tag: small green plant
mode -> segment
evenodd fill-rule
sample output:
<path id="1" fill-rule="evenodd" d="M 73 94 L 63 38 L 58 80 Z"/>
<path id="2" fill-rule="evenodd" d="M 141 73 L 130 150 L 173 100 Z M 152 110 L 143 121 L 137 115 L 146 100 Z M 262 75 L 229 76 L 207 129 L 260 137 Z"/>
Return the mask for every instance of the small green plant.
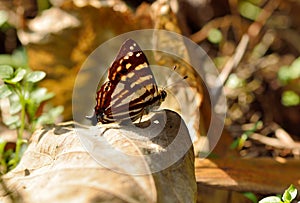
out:
<path id="1" fill-rule="evenodd" d="M 254 193 L 250 192 L 244 192 L 243 195 L 254 203 L 258 203 L 256 202 L 258 201 L 256 195 Z"/>
<path id="2" fill-rule="evenodd" d="M 288 66 L 283 66 L 279 69 L 278 74 L 278 78 L 282 85 L 286 87 L 288 87 L 282 94 L 281 102 L 284 106 L 288 106 L 287 107 L 300 105 L 299 85 L 300 71 L 300 57 L 298 57 L 298 58 L 294 60 L 292 64 Z"/>
<path id="3" fill-rule="evenodd" d="M 37 125 L 41 125 L 47 123 L 53 123 L 55 119 L 63 111 L 62 107 L 53 108 L 45 113 L 44 114 L 43 109 L 45 102 L 55 95 L 52 93 L 48 93 L 46 88 L 37 87 L 36 83 L 42 80 L 47 75 L 41 71 L 32 71 L 28 68 L 14 68 L 8 65 L 0 65 L 0 78 L 4 84 L 0 85 L 0 99 L 6 98 L 9 103 L 9 117 L 3 118 L 3 123 L 11 129 L 17 129 L 17 139 L 15 149 L 15 151 L 9 150 L 4 150 L 7 143 L 3 140 L 0 140 L 0 157 L 2 169 L 5 172 L 15 167 L 20 160 L 21 152 L 21 148 L 27 141 L 23 139 L 25 130 L 31 133 L 35 130 Z"/>
<path id="4" fill-rule="evenodd" d="M 277 196 L 270 196 L 263 199 L 258 202 L 261 203 L 290 203 L 296 198 L 297 194 L 297 189 L 292 185 L 290 185 L 288 189 L 287 188 L 281 198 Z"/>
<path id="5" fill-rule="evenodd" d="M 220 30 L 213 28 L 215 29 L 211 29 L 208 34 L 208 39 L 211 43 L 215 44 L 219 44 L 222 40 L 222 34 Z"/>
<path id="6" fill-rule="evenodd" d="M 230 146 L 231 149 L 236 149 L 241 150 L 244 146 L 245 143 L 248 139 L 250 135 L 254 133 L 259 129 L 262 127 L 263 123 L 262 121 L 256 121 L 258 122 L 254 123 L 253 127 L 250 129 L 244 132 L 240 137 L 233 141 L 233 142 Z"/>

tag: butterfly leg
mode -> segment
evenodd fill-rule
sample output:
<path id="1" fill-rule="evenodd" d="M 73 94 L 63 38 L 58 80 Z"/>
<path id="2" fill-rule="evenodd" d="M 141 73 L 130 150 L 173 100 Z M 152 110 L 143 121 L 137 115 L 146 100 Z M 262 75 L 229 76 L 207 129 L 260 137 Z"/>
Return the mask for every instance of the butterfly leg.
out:
<path id="1" fill-rule="evenodd" d="M 140 124 L 142 119 L 142 118 L 144 114 L 145 108 L 146 107 L 143 107 L 141 113 L 139 121 Z"/>

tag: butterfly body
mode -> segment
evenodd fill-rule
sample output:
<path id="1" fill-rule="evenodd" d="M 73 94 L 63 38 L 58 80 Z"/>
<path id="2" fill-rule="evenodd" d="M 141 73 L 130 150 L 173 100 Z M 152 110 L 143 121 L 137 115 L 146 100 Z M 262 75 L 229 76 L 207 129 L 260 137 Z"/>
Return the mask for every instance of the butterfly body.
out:
<path id="1" fill-rule="evenodd" d="M 123 44 L 117 56 L 108 71 L 108 81 L 103 84 L 97 92 L 96 99 L 96 105 L 94 109 L 95 113 L 92 119 L 94 124 L 99 122 L 104 124 L 111 123 L 128 123 L 129 121 L 133 122 L 143 117 L 141 116 L 148 114 L 152 108 L 157 107 L 163 102 L 167 95 L 167 93 L 163 90 L 158 89 L 154 76 L 151 70 L 146 56 L 134 40 L 128 39 Z"/>

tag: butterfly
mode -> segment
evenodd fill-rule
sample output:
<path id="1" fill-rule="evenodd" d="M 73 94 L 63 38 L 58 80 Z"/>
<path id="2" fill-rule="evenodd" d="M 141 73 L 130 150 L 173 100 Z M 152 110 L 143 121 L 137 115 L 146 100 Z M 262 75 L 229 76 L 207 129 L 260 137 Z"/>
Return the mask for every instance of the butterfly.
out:
<path id="1" fill-rule="evenodd" d="M 139 119 L 141 120 L 142 116 L 148 114 L 152 108 L 157 107 L 164 101 L 167 95 L 166 91 L 162 89 L 160 91 L 155 80 L 153 73 L 150 68 L 149 63 L 145 55 L 137 43 L 131 39 L 127 39 L 123 44 L 108 71 L 108 80 L 98 89 L 96 96 L 96 105 L 94 108 L 94 115 L 86 118 L 91 119 L 94 126 L 99 122 L 103 124 L 114 123 L 127 124 L 125 123 L 133 122 Z"/>

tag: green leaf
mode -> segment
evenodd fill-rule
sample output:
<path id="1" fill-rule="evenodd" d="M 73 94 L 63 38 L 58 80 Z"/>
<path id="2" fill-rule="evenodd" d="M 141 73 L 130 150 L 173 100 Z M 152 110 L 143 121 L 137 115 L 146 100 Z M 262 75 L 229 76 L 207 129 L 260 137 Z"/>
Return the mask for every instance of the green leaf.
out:
<path id="1" fill-rule="evenodd" d="M 40 105 L 36 103 L 32 100 L 28 100 L 27 103 L 27 107 L 26 111 L 28 115 L 29 119 L 29 123 L 30 122 L 33 120 L 34 120 L 35 115 L 37 110 L 39 106 Z"/>
<path id="2" fill-rule="evenodd" d="M 56 118 L 60 116 L 64 110 L 64 107 L 62 106 L 59 106 L 52 108 L 49 110 L 49 115 L 50 113 L 52 117 L 56 119 Z"/>
<path id="3" fill-rule="evenodd" d="M 8 165 L 11 166 L 15 165 L 17 162 L 17 160 L 15 159 L 11 159 L 8 161 Z"/>
<path id="4" fill-rule="evenodd" d="M 256 20 L 256 19 L 259 15 L 260 14 L 262 9 L 259 7 L 247 1 L 240 1 L 239 6 L 238 8 L 240 13 L 242 16 L 251 20 Z"/>
<path id="5" fill-rule="evenodd" d="M 233 89 L 239 88 L 244 86 L 244 82 L 243 79 L 239 78 L 236 74 L 230 74 L 226 83 L 225 86 L 230 88 Z"/>
<path id="6" fill-rule="evenodd" d="M 33 100 L 37 103 L 42 103 L 40 102 L 48 100 L 54 97 L 54 93 L 47 93 L 47 89 L 45 88 L 39 88 L 35 89 L 35 90 L 31 92 L 30 97 Z"/>
<path id="7" fill-rule="evenodd" d="M 231 142 L 230 149 L 237 149 L 239 144 L 239 138 L 235 139 L 232 143 Z"/>
<path id="8" fill-rule="evenodd" d="M 291 193 L 285 192 L 282 198 L 282 199 L 284 202 L 285 203 L 290 203 L 292 200 L 292 198 L 290 194 Z"/>
<path id="9" fill-rule="evenodd" d="M 43 79 L 46 75 L 46 73 L 42 71 L 34 71 L 30 73 L 29 73 L 26 78 L 27 81 L 30 82 L 36 83 L 37 82 Z"/>
<path id="10" fill-rule="evenodd" d="M 21 144 L 21 147 L 19 155 L 21 158 L 28 147 L 28 141 L 25 139 L 21 139 L 23 140 L 20 140 Z"/>
<path id="11" fill-rule="evenodd" d="M 3 156 L 4 150 L 7 142 L 2 138 L 0 136 L 0 157 Z"/>
<path id="12" fill-rule="evenodd" d="M 293 185 L 289 185 L 291 186 L 286 190 L 285 191 L 283 195 L 282 200 L 285 202 L 291 202 L 295 197 L 296 199 L 297 194 L 297 190 Z"/>
<path id="13" fill-rule="evenodd" d="M 245 143 L 248 138 L 248 135 L 245 133 L 243 133 L 240 138 L 239 141 L 238 145 L 238 149 L 242 149 L 244 147 Z"/>
<path id="14" fill-rule="evenodd" d="M 212 43 L 217 44 L 221 42 L 222 40 L 222 34 L 220 30 L 214 28 L 210 30 L 208 34 L 208 40 Z"/>
<path id="15" fill-rule="evenodd" d="M 0 88 L 0 99 L 8 97 L 12 92 L 7 85 L 3 84 L 5 85 L 1 85 Z"/>
<path id="16" fill-rule="evenodd" d="M 284 66 L 280 67 L 280 68 L 278 72 L 278 76 L 279 80 L 283 82 L 283 83 L 287 83 L 292 77 L 291 72 L 288 66 Z"/>
<path id="17" fill-rule="evenodd" d="M 12 94 L 9 96 L 10 108 L 9 110 L 10 114 L 14 114 L 18 113 L 21 109 L 21 105 L 19 96 L 16 94 Z"/>
<path id="18" fill-rule="evenodd" d="M 28 68 L 28 65 L 27 54 L 24 48 L 18 48 L 20 49 L 16 49 L 11 56 L 12 60 L 13 63 L 15 67 L 19 67 Z"/>
<path id="19" fill-rule="evenodd" d="M 8 118 L 3 121 L 5 125 L 9 126 L 18 122 L 20 118 L 18 117 L 20 116 L 12 116 Z"/>
<path id="20" fill-rule="evenodd" d="M 230 149 L 240 149 L 238 150 L 242 149 L 245 143 L 245 142 L 248 138 L 248 136 L 246 132 L 242 134 L 241 137 L 237 138 L 230 146 Z"/>
<path id="21" fill-rule="evenodd" d="M 290 67 L 292 74 L 293 74 L 293 78 L 298 78 L 300 75 L 300 57 L 298 57 L 298 58 L 294 60 Z"/>
<path id="22" fill-rule="evenodd" d="M 269 196 L 271 197 L 267 197 L 259 201 L 259 203 L 282 203 L 281 199 L 279 197 L 275 196 Z"/>
<path id="23" fill-rule="evenodd" d="M 284 106 L 296 106 L 300 104 L 300 96 L 296 93 L 293 91 L 288 90 L 288 91 L 283 92 L 281 101 Z"/>
<path id="24" fill-rule="evenodd" d="M 292 64 L 289 66 L 283 66 L 279 69 L 278 74 L 278 78 L 285 84 L 291 80 L 296 79 L 300 77 L 300 57 L 298 57 L 298 58 L 294 60 Z"/>
<path id="25" fill-rule="evenodd" d="M 218 70 L 225 66 L 226 62 L 227 62 L 228 58 L 227 56 L 217 56 L 219 57 L 215 57 L 214 56 L 213 61 Z"/>
<path id="26" fill-rule="evenodd" d="M 49 124 L 54 123 L 59 116 L 60 116 L 64 109 L 63 106 L 57 106 L 59 107 L 52 108 L 46 113 L 44 113 L 38 118 L 37 123 L 40 124 Z"/>
<path id="27" fill-rule="evenodd" d="M 246 0 L 249 2 L 256 5 L 260 5 L 261 4 L 261 0 Z"/>
<path id="28" fill-rule="evenodd" d="M 11 101 L 9 111 L 10 114 L 15 114 L 21 111 L 22 107 L 22 106 L 19 101 Z"/>
<path id="29" fill-rule="evenodd" d="M 0 78 L 3 79 L 8 79 L 13 77 L 13 74 L 14 70 L 11 66 L 7 65 L 0 65 Z"/>
<path id="30" fill-rule="evenodd" d="M 0 28 L 6 21 L 7 23 L 8 18 L 8 14 L 7 11 L 3 10 L 1 10 L 0 13 Z"/>
<path id="31" fill-rule="evenodd" d="M 22 80 L 24 77 L 27 71 L 25 69 L 21 68 L 19 68 L 16 72 L 16 74 L 14 78 L 10 80 L 13 82 L 16 83 Z"/>
<path id="32" fill-rule="evenodd" d="M 11 79 L 7 80 L 4 81 L 11 84 L 15 84 L 22 80 L 24 77 L 26 73 L 26 70 L 22 68 L 20 68 L 15 72 L 15 76 Z"/>
<path id="33" fill-rule="evenodd" d="M 11 55 L 7 54 L 0 54 L 0 64 L 3 65 L 13 65 L 13 63 Z"/>
<path id="34" fill-rule="evenodd" d="M 249 199 L 254 203 L 258 202 L 257 201 L 257 198 L 255 194 L 251 192 L 246 192 L 242 194 Z"/>

